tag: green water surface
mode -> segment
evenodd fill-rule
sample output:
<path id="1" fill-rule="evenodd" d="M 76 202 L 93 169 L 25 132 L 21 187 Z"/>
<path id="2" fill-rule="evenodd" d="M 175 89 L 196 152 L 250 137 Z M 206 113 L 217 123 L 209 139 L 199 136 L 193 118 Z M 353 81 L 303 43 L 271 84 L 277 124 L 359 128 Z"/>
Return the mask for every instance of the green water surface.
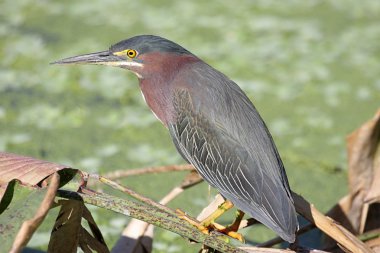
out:
<path id="1" fill-rule="evenodd" d="M 27 155 L 72 166 L 91 172 L 105 173 L 111 170 L 184 163 L 173 147 L 167 132 L 151 113 L 141 97 L 136 77 L 132 74 L 117 68 L 94 66 L 51 66 L 49 62 L 73 55 L 105 50 L 115 42 L 139 34 L 156 34 L 177 42 L 237 82 L 252 100 L 269 126 L 285 164 L 292 189 L 306 197 L 320 209 L 326 211 L 347 192 L 347 171 L 345 137 L 373 115 L 380 105 L 380 2 L 368 0 L 305 1 L 301 0 L 276 1 L 272 0 L 250 1 L 150 1 L 94 0 L 90 1 L 2 0 L 0 7 L 0 150 Z M 128 178 L 123 183 L 157 201 L 182 179 L 183 173 L 162 174 Z M 179 207 L 195 215 L 208 203 L 214 192 L 209 193 L 208 186 L 204 183 L 188 191 L 169 205 L 174 208 Z M 109 245 L 113 244 L 127 222 L 126 217 L 91 207 Z M 177 235 L 157 229 L 154 244 L 154 252 L 195 252 L 199 246 L 191 245 Z M 45 250 L 54 217 L 52 213 L 28 245 Z M 271 238 L 274 234 L 263 228 L 243 231 L 249 241 L 258 242 Z M 222 222 L 228 222 L 228 218 L 222 218 Z"/>

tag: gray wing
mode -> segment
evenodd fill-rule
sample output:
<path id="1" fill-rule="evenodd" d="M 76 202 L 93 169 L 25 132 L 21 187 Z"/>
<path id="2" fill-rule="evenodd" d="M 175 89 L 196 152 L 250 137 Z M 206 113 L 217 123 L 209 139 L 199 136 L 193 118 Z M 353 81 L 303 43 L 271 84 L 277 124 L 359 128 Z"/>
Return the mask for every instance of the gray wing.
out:
<path id="1" fill-rule="evenodd" d="M 284 169 L 272 139 L 264 123 L 249 100 L 237 85 L 220 73 L 214 73 L 226 79 L 218 85 L 224 85 L 222 90 L 213 83 L 207 86 L 210 79 L 203 75 L 195 80 L 200 83 L 178 89 L 174 93 L 174 110 L 176 114 L 176 119 L 168 125 L 171 136 L 178 150 L 185 159 L 194 165 L 203 178 L 212 186 L 218 189 L 223 196 L 231 201 L 240 209 L 272 229 L 287 241 L 294 241 L 294 234 L 298 225 L 288 183 Z"/>

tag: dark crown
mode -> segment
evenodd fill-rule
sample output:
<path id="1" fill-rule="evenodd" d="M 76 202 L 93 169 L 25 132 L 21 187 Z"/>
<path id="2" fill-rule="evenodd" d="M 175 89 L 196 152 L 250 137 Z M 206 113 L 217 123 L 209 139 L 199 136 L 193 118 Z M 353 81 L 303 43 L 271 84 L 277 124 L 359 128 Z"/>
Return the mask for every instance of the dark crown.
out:
<path id="1" fill-rule="evenodd" d="M 153 35 L 139 35 L 119 42 L 111 46 L 110 51 L 113 52 L 118 52 L 122 51 L 126 49 L 133 49 L 139 52 L 139 54 L 142 54 L 150 52 L 165 52 L 181 54 L 191 54 L 191 53 L 179 45 L 171 41 L 161 37 Z"/>

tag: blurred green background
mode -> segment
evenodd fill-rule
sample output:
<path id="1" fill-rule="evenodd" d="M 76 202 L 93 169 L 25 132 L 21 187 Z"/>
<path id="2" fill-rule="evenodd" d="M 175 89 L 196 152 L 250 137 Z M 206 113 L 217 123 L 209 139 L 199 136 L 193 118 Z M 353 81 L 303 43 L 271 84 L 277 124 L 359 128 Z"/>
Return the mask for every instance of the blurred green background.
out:
<path id="1" fill-rule="evenodd" d="M 346 178 L 347 174 L 345 137 L 374 114 L 380 103 L 380 1 L 337 0 L 333 1 L 275 0 L 248 1 L 149 1 L 95 0 L 89 1 L 1 0 L 0 8 L 0 150 L 31 156 L 68 165 L 91 172 L 104 173 L 113 170 L 180 163 L 184 162 L 176 152 L 166 131 L 151 113 L 143 101 L 134 75 L 120 69 L 95 66 L 51 66 L 49 62 L 73 55 L 104 50 L 114 43 L 138 34 L 153 34 L 163 36 L 180 44 L 237 82 L 252 100 L 269 126 L 285 164 L 292 189 L 304 196 L 324 212 L 347 192 Z M 182 179 L 183 172 L 130 178 L 123 182 L 127 185 L 157 201 Z M 169 206 L 180 207 L 194 216 L 208 203 L 214 192 L 210 193 L 204 183 L 182 195 Z M 114 243 L 127 221 L 124 217 L 110 212 L 91 208 L 110 246 Z M 194 252 L 199 246 L 191 246 L 177 235 L 158 229 L 154 245 L 155 252 Z M 54 215 L 53 214 L 28 244 L 32 247 L 45 249 Z M 250 241 L 257 242 L 270 238 L 274 234 L 262 228 L 243 231 Z"/>

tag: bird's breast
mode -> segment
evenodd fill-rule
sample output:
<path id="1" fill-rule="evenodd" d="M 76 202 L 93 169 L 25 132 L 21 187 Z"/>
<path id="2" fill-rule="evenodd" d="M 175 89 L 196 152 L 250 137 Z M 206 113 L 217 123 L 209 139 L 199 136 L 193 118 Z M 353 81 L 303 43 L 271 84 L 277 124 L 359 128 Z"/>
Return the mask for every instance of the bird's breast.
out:
<path id="1" fill-rule="evenodd" d="M 159 119 L 166 128 L 168 123 L 173 117 L 173 107 L 170 101 L 170 91 L 169 87 L 155 83 L 151 81 L 147 80 L 140 80 L 140 86 L 143 98 L 157 119 Z"/>
<path id="2" fill-rule="evenodd" d="M 141 92 L 143 98 L 146 103 L 147 103 L 151 110 L 153 114 L 162 124 L 166 126 L 166 122 L 165 124 L 163 121 L 155 112 L 147 102 L 147 101 L 143 92 Z"/>

